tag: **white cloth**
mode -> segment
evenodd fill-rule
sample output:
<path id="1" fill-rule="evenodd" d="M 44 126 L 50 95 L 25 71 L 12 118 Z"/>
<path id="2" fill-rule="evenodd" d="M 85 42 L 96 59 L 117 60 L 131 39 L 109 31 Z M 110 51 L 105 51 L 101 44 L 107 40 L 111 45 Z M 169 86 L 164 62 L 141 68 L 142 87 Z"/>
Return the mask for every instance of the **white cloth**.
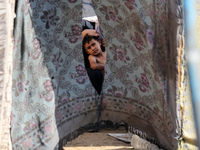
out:
<path id="1" fill-rule="evenodd" d="M 12 60 L 13 42 L 12 35 L 13 31 L 14 13 L 14 0 L 0 0 L 0 142 L 0 149 L 3 150 L 7 150 L 12 149 L 11 147 L 10 132 L 10 122 L 11 104 L 11 100 L 12 93 L 11 95 L 12 79 Z"/>

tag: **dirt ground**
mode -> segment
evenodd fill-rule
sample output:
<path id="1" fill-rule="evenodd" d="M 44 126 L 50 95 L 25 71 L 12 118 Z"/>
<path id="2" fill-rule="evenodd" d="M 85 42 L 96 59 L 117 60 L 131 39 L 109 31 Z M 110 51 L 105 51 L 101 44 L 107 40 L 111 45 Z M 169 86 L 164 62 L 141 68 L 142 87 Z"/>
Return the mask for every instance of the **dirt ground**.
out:
<path id="1" fill-rule="evenodd" d="M 120 128 L 116 130 L 110 129 L 105 129 L 101 130 L 98 132 L 87 132 L 79 136 L 75 139 L 68 143 L 64 148 L 66 150 L 133 150 L 130 143 L 126 143 L 117 139 L 113 137 L 108 135 L 107 133 L 126 133 L 125 129 L 124 127 L 120 127 Z"/>

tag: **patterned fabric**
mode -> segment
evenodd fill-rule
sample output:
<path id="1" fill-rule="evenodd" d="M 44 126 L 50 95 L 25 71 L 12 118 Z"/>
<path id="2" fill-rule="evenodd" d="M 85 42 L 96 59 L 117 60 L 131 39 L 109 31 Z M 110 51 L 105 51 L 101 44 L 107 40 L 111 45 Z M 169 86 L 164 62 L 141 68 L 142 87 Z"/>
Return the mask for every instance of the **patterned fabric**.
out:
<path id="1" fill-rule="evenodd" d="M 17 5 L 16 19 L 14 41 L 14 52 L 13 59 L 14 63 L 13 70 L 13 98 L 11 120 L 11 132 L 13 149 L 56 149 L 59 141 L 81 127 L 97 121 L 97 108 L 95 102 L 95 92 L 88 78 L 88 76 L 84 67 L 81 42 L 82 20 L 82 2 L 77 0 L 20 0 Z M 176 137 L 178 136 L 176 132 L 177 126 L 173 123 L 177 118 L 173 118 L 170 111 L 168 95 L 167 70 L 168 40 L 167 36 L 168 30 L 168 4 L 166 0 L 125 0 L 121 1 L 115 0 L 95 0 L 93 3 L 95 11 L 99 19 L 101 28 L 105 39 L 107 54 L 107 73 L 103 87 L 104 94 L 101 118 L 101 120 L 110 120 L 114 122 L 119 122 L 123 121 L 140 130 L 147 133 L 156 139 L 167 149 L 177 149 L 178 143 Z M 68 141 L 62 141 L 61 145 Z"/>
<path id="2" fill-rule="evenodd" d="M 104 84 L 106 96 L 104 100 L 106 107 L 103 113 L 107 115 L 114 111 L 128 113 L 128 115 L 138 116 L 132 120 L 132 122 L 123 116 L 126 121 L 141 129 L 141 126 L 134 122 L 133 121 L 139 121 L 140 119 L 151 124 L 158 129 L 160 133 L 164 135 L 170 142 L 171 147 L 174 143 L 172 137 L 169 133 L 173 132 L 174 136 L 178 136 L 174 128 L 174 124 L 171 117 L 168 105 L 169 101 L 167 98 L 168 91 L 167 86 L 167 54 L 167 49 L 169 48 L 167 39 L 168 25 L 168 21 L 167 16 L 168 12 L 167 5 L 167 1 L 122 1 L 115 1 L 111 0 L 106 3 L 102 1 L 93 1 L 94 5 L 95 11 L 99 19 L 101 28 L 104 34 L 107 51 L 107 68 L 108 74 Z M 153 134 L 147 126 L 143 131 Z M 157 137 L 158 139 L 162 139 L 161 137 Z M 162 144 L 166 143 L 162 140 Z M 119 116 L 120 113 L 115 113 Z"/>
<path id="3" fill-rule="evenodd" d="M 59 132 L 57 128 L 80 113 L 86 111 L 85 106 L 84 96 L 91 95 L 93 91 L 83 66 L 83 60 L 81 48 L 81 35 L 82 27 L 81 22 L 82 20 L 81 1 L 74 0 L 64 1 L 25 0 L 23 1 L 18 1 L 17 8 L 17 12 L 15 31 L 14 59 L 13 86 L 13 99 L 11 119 L 11 132 L 13 147 L 13 149 L 43 149 L 52 149 L 59 141 Z M 64 127 L 68 129 L 68 132 L 72 132 L 74 129 L 70 129 L 68 125 Z"/>

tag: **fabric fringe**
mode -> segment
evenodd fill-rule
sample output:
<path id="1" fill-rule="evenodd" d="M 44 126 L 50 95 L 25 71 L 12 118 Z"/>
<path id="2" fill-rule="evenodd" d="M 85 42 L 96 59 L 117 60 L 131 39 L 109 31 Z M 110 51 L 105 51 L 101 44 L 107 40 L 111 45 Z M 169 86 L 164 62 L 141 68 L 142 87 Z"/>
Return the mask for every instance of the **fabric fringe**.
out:
<path id="1" fill-rule="evenodd" d="M 127 132 L 129 132 L 137 135 L 141 138 L 148 141 L 149 142 L 156 145 L 161 149 L 166 150 L 163 145 L 160 144 L 158 140 L 157 140 L 153 137 L 142 131 L 131 126 L 124 122 L 119 122 L 121 123 L 115 122 L 113 122 L 109 120 L 101 120 L 101 121 L 94 123 L 90 123 L 86 125 L 81 127 L 73 132 L 64 137 L 65 138 L 60 139 L 59 144 L 53 149 L 56 150 L 63 150 L 63 146 L 64 146 L 69 142 L 76 138 L 80 135 L 86 132 L 97 132 L 102 129 L 113 129 L 115 130 L 119 128 L 120 127 L 124 126 Z"/>
<path id="2" fill-rule="evenodd" d="M 160 148 L 158 149 L 168 150 L 161 144 L 160 143 L 160 142 L 152 136 L 138 129 L 136 129 L 136 128 L 129 125 L 128 126 L 128 131 L 133 134 L 137 135 L 141 138 L 149 142 L 158 146 Z"/>

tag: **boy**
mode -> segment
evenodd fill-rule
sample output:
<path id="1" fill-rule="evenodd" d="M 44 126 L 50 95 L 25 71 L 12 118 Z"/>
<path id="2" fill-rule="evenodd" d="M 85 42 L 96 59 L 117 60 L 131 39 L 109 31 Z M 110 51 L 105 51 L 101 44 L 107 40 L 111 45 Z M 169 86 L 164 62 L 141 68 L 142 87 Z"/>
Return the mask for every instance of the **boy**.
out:
<path id="1" fill-rule="evenodd" d="M 93 36 L 86 34 L 83 39 L 83 48 L 84 48 L 86 53 L 89 55 L 88 58 L 91 70 L 92 69 L 97 70 L 101 70 L 101 73 L 102 71 L 103 75 L 105 75 L 106 69 L 105 70 L 106 58 L 106 52 L 101 50 L 103 49 L 101 48 L 105 49 L 103 39 L 101 40 L 99 40 L 97 36 Z"/>

